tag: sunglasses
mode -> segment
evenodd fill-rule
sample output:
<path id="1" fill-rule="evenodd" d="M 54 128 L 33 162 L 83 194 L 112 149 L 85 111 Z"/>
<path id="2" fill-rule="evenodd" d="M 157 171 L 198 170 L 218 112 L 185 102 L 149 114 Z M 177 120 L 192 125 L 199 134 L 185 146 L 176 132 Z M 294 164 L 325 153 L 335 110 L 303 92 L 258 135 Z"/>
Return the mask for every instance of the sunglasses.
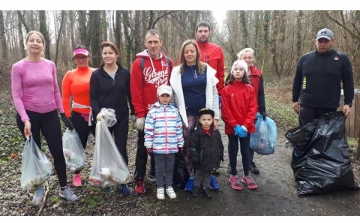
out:
<path id="1" fill-rule="evenodd" d="M 74 60 L 85 60 L 89 57 L 74 57 Z"/>

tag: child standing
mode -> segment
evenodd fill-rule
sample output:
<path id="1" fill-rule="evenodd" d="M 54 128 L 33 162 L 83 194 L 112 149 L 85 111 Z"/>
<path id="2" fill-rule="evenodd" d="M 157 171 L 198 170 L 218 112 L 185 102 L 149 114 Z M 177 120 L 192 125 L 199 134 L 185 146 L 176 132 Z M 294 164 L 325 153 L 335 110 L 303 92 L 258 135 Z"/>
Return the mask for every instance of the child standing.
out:
<path id="1" fill-rule="evenodd" d="M 169 104 L 172 96 L 172 88 L 166 84 L 159 86 L 157 90 L 158 100 L 150 109 L 146 117 L 144 130 L 145 134 L 145 142 L 144 144 L 147 149 L 148 155 L 154 154 L 155 164 L 155 172 L 157 188 L 157 198 L 161 200 L 165 199 L 165 192 L 172 199 L 176 198 L 176 194 L 172 186 L 173 173 L 175 161 L 175 155 L 179 150 L 181 151 L 184 144 L 183 133 L 182 129 L 183 129 L 181 117 L 177 108 Z"/>
<path id="2" fill-rule="evenodd" d="M 212 198 L 210 191 L 210 180 L 212 173 L 213 168 L 215 164 L 220 162 L 220 160 L 223 161 L 223 157 L 224 147 L 222 142 L 220 133 L 218 129 L 214 129 L 214 111 L 208 108 L 204 108 L 199 111 L 199 124 L 196 126 L 191 135 L 191 148 L 190 150 L 193 164 L 196 169 L 194 179 L 194 184 L 192 192 L 192 197 L 198 197 L 199 193 L 203 192 L 208 199 Z"/>
<path id="3" fill-rule="evenodd" d="M 222 91 L 222 105 L 221 109 L 222 113 L 222 118 L 225 123 L 225 134 L 228 134 L 230 153 L 230 159 L 231 173 L 229 181 L 233 189 L 238 190 L 242 190 L 240 180 L 236 168 L 237 165 L 238 143 L 239 140 L 241 150 L 243 169 L 244 173 L 241 181 L 250 189 L 256 189 L 257 185 L 253 178 L 249 174 L 249 155 L 250 133 L 256 132 L 254 121 L 258 110 L 254 88 L 250 84 L 250 82 L 247 76 L 248 67 L 246 62 L 242 60 L 237 60 L 233 64 L 227 86 Z"/>

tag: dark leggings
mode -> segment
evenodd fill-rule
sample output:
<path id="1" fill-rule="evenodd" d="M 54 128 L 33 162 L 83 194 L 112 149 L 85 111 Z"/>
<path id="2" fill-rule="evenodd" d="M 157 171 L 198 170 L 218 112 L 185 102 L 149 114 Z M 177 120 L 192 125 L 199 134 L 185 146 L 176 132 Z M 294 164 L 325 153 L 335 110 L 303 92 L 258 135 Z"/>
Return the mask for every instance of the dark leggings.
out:
<path id="1" fill-rule="evenodd" d="M 61 187 L 67 186 L 66 165 L 63 153 L 62 140 L 62 134 L 61 129 L 60 120 L 58 116 L 57 110 L 55 110 L 50 112 L 42 114 L 37 112 L 27 111 L 26 112 L 30 119 L 32 136 L 35 142 L 41 150 L 40 130 L 48 145 L 51 154 L 54 160 L 54 164 L 57 174 L 59 182 Z M 24 125 L 18 113 L 16 119 L 18 128 L 25 139 L 24 130 Z"/>
<path id="2" fill-rule="evenodd" d="M 92 126 L 88 126 L 88 122 L 80 115 L 82 114 L 74 111 L 72 111 L 71 116 L 71 120 L 75 129 L 78 134 L 83 147 L 85 150 L 87 143 L 88 138 L 90 131 L 95 137 L 95 132 L 96 124 L 92 122 Z M 76 169 L 75 174 L 79 174 L 81 170 L 77 170 Z"/>
<path id="3" fill-rule="evenodd" d="M 248 133 L 247 137 L 243 138 L 239 137 L 235 135 L 228 135 L 229 142 L 230 148 L 230 157 L 231 175 L 235 176 L 237 173 L 236 167 L 237 165 L 237 156 L 239 148 L 238 145 L 238 140 L 240 143 L 240 151 L 242 156 L 242 160 L 244 175 L 247 176 L 249 175 L 249 162 L 250 164 L 249 157 L 249 152 L 250 136 Z"/>
<path id="4" fill-rule="evenodd" d="M 146 148 L 144 145 L 144 131 L 139 131 L 138 134 L 137 150 L 136 154 L 135 169 L 135 178 L 136 182 L 140 176 L 143 181 L 146 173 L 147 157 L 148 157 Z M 155 162 L 153 153 L 151 153 L 151 173 L 154 174 L 155 170 Z"/>
<path id="5" fill-rule="evenodd" d="M 332 108 L 334 109 L 328 108 L 318 108 L 304 107 L 300 106 L 299 115 L 299 126 L 301 127 L 311 122 L 315 119 L 321 116 L 322 114 L 330 112 L 334 112 L 338 109 L 336 108 Z"/>
<path id="6" fill-rule="evenodd" d="M 127 166 L 128 164 L 127 144 L 128 135 L 128 131 L 129 125 L 128 118 L 126 118 L 127 122 L 116 123 L 115 125 L 109 128 L 110 133 L 114 135 L 115 143 L 118 149 L 126 164 Z"/>

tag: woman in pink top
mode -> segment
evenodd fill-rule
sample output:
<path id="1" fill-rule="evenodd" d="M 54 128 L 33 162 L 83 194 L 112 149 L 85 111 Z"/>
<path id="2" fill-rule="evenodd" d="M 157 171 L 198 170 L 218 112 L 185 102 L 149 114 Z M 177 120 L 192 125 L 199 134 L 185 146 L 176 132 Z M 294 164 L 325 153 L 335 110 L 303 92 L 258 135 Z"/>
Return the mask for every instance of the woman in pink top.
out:
<path id="1" fill-rule="evenodd" d="M 66 165 L 63 153 L 62 142 L 62 135 L 60 122 L 58 112 L 60 113 L 62 119 L 66 126 L 72 128 L 71 123 L 65 116 L 57 81 L 56 72 L 56 67 L 53 62 L 42 57 L 45 44 L 43 35 L 40 32 L 32 31 L 27 34 L 25 44 L 28 54 L 28 56 L 15 63 L 12 67 L 11 78 L 11 87 L 14 104 L 17 111 L 17 126 L 24 137 L 32 136 L 36 144 L 41 148 L 40 131 L 44 137 L 54 160 L 54 164 L 60 185 L 59 192 L 60 196 L 70 201 L 76 201 L 78 198 L 70 189 L 67 185 Z M 41 203 L 44 195 L 45 190 L 45 186 L 40 186 L 33 197 L 33 203 L 37 205 Z"/>

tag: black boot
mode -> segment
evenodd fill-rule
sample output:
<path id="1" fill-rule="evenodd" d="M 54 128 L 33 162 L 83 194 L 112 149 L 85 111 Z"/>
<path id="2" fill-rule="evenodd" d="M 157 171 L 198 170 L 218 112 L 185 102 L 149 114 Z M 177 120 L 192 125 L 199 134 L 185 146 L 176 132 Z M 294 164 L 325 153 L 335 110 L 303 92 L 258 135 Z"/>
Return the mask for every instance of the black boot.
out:
<path id="1" fill-rule="evenodd" d="M 199 188 L 200 187 L 194 186 L 193 186 L 192 195 L 192 197 L 198 197 L 199 195 L 199 191 L 200 193 Z"/>
<path id="2" fill-rule="evenodd" d="M 203 193 L 206 198 L 211 199 L 212 197 L 210 190 L 210 188 L 208 187 L 203 189 Z"/>

